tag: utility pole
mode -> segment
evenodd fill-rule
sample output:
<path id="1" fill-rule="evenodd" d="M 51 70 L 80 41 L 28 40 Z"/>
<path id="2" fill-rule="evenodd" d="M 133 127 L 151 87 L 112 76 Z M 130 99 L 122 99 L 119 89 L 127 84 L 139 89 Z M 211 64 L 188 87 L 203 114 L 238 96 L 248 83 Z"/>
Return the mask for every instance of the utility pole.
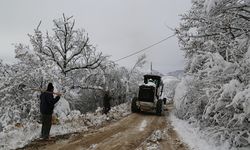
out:
<path id="1" fill-rule="evenodd" d="M 151 64 L 150 69 L 152 75 L 152 61 Z"/>

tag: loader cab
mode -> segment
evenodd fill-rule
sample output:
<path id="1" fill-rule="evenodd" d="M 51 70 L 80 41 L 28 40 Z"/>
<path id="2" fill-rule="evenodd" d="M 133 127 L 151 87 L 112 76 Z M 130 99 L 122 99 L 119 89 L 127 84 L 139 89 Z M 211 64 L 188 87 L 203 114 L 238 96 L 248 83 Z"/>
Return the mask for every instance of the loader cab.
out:
<path id="1" fill-rule="evenodd" d="M 148 75 L 144 75 L 144 83 L 147 84 L 150 82 L 154 83 L 156 86 L 156 95 L 158 98 L 162 95 L 163 89 L 163 83 L 161 79 L 161 76 L 146 74 Z"/>

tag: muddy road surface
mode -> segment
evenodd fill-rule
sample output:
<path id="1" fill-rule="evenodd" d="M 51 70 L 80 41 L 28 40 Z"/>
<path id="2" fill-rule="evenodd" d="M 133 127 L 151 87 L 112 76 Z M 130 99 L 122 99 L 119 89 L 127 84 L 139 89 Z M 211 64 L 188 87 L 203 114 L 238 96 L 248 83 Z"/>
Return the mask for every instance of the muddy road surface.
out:
<path id="1" fill-rule="evenodd" d="M 133 113 L 126 117 L 116 122 L 111 123 L 97 129 L 87 132 L 66 135 L 57 137 L 50 141 L 34 141 L 29 145 L 22 149 L 33 150 L 35 149 L 40 150 L 44 149 L 49 150 L 110 150 L 143 150 L 149 149 L 176 150 L 187 150 L 187 146 L 180 141 L 177 135 L 171 126 L 168 119 L 168 111 L 166 111 L 162 116 L 158 116 L 152 113 Z M 157 137 L 152 137 L 156 131 L 161 134 L 155 136 Z M 170 106 L 168 110 L 171 110 Z"/>

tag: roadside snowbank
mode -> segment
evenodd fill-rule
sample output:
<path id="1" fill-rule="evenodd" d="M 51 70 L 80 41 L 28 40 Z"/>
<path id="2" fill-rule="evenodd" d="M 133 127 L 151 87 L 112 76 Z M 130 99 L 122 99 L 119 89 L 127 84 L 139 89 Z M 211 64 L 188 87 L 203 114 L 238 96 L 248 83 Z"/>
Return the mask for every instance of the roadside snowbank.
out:
<path id="1" fill-rule="evenodd" d="M 111 108 L 110 112 L 106 115 L 101 113 L 101 108 L 98 108 L 95 113 L 90 113 L 82 114 L 78 111 L 71 111 L 68 115 L 64 117 L 64 120 L 60 120 L 58 124 L 56 125 L 52 125 L 51 132 L 51 136 L 61 135 L 71 133 L 84 131 L 88 131 L 89 128 L 93 127 L 97 127 L 108 121 L 117 120 L 130 114 L 130 107 L 129 103 L 125 103 Z M 41 129 L 41 124 L 40 124 L 36 122 L 27 122 L 29 123 L 21 124 L 9 125 L 3 129 L 3 132 L 0 132 L 0 150 L 14 149 L 23 147 L 28 144 L 33 140 L 39 138 Z"/>
<path id="2" fill-rule="evenodd" d="M 225 143 L 222 145 L 217 145 L 215 144 L 216 142 L 212 140 L 209 136 L 206 136 L 205 132 L 202 132 L 199 128 L 194 126 L 194 124 L 189 124 L 187 121 L 179 119 L 172 113 L 171 112 L 170 117 L 171 123 L 174 128 L 178 134 L 179 136 L 183 141 L 185 143 L 193 150 L 229 150 L 229 144 Z"/>

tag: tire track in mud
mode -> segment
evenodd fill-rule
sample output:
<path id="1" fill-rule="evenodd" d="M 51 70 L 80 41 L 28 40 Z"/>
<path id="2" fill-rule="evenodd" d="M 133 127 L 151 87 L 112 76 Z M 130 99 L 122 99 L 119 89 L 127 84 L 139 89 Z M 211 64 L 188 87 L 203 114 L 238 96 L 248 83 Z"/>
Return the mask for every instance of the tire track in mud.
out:
<path id="1" fill-rule="evenodd" d="M 107 150 L 109 149 L 116 150 L 120 149 L 124 150 L 133 149 L 137 148 L 142 142 L 146 140 L 147 137 L 151 135 L 154 130 L 164 128 L 165 121 L 158 116 L 152 115 L 145 115 L 147 116 L 140 114 L 133 114 L 139 122 L 138 122 L 135 124 L 129 124 L 135 120 L 130 119 L 132 120 L 125 125 L 128 125 L 130 127 L 124 132 L 120 132 L 119 134 L 115 135 L 109 139 L 105 141 L 104 141 L 96 146 L 96 149 L 103 149 Z"/>
<path id="2" fill-rule="evenodd" d="M 156 116 L 153 114 L 145 113 L 147 114 L 132 114 L 124 118 L 117 122 L 101 128 L 96 131 L 92 133 L 77 136 L 69 140 L 59 142 L 59 141 L 51 145 L 47 145 L 41 149 L 55 150 L 56 149 L 60 150 L 77 149 L 86 149 L 92 146 L 93 149 L 102 150 L 107 150 L 134 149 L 140 145 L 154 130 L 164 128 L 166 122 L 165 121 L 164 116 Z"/>

